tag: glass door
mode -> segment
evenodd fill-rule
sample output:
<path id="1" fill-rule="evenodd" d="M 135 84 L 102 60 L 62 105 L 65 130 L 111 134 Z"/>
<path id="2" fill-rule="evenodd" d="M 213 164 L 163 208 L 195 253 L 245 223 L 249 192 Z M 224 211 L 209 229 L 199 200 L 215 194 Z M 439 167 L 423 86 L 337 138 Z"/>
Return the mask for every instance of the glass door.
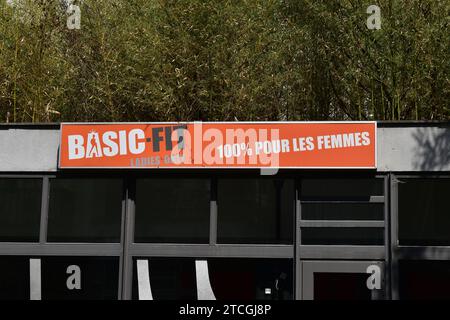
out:
<path id="1" fill-rule="evenodd" d="M 304 300 L 376 300 L 383 299 L 384 295 L 384 263 L 379 261 L 302 261 L 302 295 Z"/>

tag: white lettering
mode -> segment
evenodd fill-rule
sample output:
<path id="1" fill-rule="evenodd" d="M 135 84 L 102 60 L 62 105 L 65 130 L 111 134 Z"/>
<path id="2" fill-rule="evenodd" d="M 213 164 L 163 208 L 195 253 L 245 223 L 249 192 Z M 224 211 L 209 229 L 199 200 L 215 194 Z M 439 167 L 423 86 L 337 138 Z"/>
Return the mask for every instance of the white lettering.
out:
<path id="1" fill-rule="evenodd" d="M 129 148 L 131 153 L 134 154 L 139 154 L 144 152 L 145 150 L 145 142 L 141 141 L 142 142 L 137 142 L 137 139 L 145 139 L 145 134 L 143 130 L 139 129 L 134 129 L 130 131 L 128 135 L 129 139 Z"/>
<path id="2" fill-rule="evenodd" d="M 84 146 L 83 147 L 84 141 L 84 140 L 83 136 L 79 135 L 70 135 L 69 134 L 68 139 L 69 160 L 78 159 L 80 159 L 84 157 L 85 153 Z"/>
<path id="3" fill-rule="evenodd" d="M 112 131 L 108 131 L 103 134 L 102 138 L 103 142 L 107 147 L 104 147 L 103 150 L 104 155 L 107 156 L 111 157 L 112 156 L 116 156 L 118 153 L 118 147 L 117 143 L 113 140 L 117 139 L 117 133 Z"/>

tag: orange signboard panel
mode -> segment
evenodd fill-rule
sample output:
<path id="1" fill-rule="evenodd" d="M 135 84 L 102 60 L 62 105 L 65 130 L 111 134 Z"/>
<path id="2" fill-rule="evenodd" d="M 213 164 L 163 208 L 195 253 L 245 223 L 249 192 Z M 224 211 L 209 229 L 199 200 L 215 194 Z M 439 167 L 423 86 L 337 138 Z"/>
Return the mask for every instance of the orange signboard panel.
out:
<path id="1" fill-rule="evenodd" d="M 61 138 L 59 162 L 59 168 L 264 168 L 268 167 L 279 168 L 376 168 L 376 122 L 188 122 L 186 123 L 62 123 L 61 128 Z"/>

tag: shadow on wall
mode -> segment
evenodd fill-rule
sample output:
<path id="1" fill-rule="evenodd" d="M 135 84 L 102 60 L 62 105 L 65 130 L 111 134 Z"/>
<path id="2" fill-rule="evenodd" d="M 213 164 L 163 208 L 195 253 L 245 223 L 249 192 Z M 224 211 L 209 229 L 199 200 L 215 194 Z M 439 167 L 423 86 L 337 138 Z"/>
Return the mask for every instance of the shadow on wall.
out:
<path id="1" fill-rule="evenodd" d="M 431 171 L 450 170 L 450 127 L 442 127 L 440 128 L 418 128 L 412 132 L 416 145 L 414 151 L 413 166 L 415 170 L 426 171 Z"/>

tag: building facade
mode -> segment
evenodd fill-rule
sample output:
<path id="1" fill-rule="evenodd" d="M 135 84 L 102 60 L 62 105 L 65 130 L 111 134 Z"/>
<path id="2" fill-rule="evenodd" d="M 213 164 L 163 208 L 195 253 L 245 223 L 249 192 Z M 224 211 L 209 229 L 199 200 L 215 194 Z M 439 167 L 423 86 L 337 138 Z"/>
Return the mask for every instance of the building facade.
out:
<path id="1" fill-rule="evenodd" d="M 310 300 L 315 299 L 383 299 L 450 298 L 450 212 L 447 201 L 450 196 L 450 123 L 378 122 L 377 126 L 376 167 L 366 169 L 299 169 L 291 168 L 281 169 L 275 174 L 262 175 L 259 169 L 215 168 L 60 168 L 61 129 L 58 125 L 0 125 L 0 299 L 218 299 Z"/>

